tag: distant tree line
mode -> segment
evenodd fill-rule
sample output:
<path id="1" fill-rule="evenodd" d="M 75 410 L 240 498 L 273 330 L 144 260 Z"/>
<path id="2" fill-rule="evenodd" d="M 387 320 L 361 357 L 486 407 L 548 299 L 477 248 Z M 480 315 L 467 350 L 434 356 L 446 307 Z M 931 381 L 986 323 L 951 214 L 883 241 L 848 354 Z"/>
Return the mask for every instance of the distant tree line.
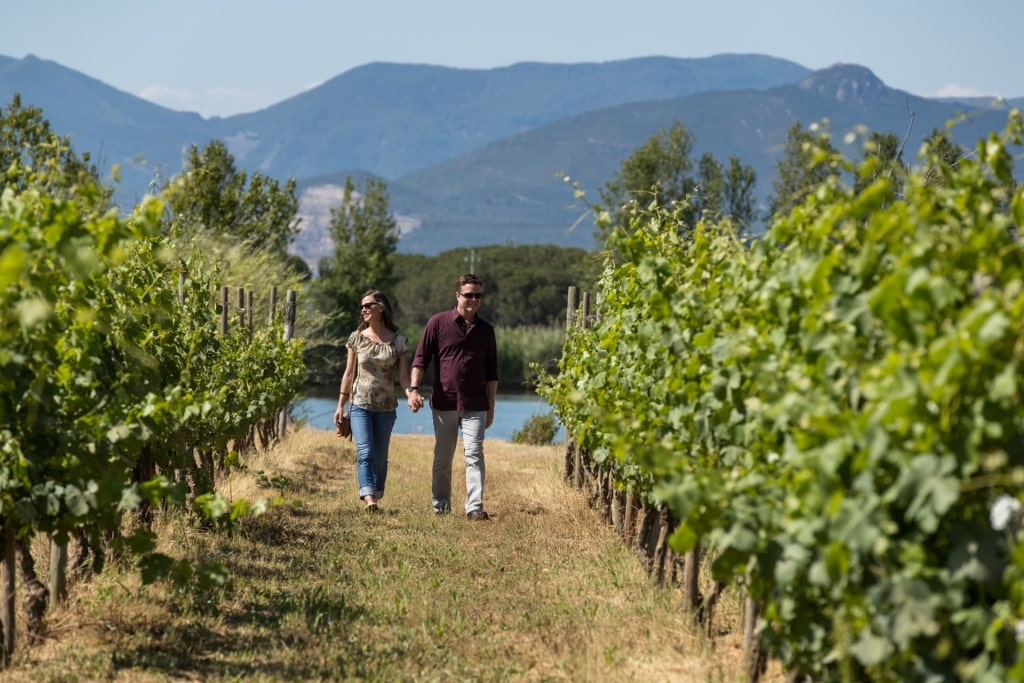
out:
<path id="1" fill-rule="evenodd" d="M 432 313 L 454 307 L 457 277 L 472 270 L 484 281 L 484 302 L 481 314 L 495 325 L 507 327 L 564 325 L 567 289 L 570 285 L 581 286 L 593 283 L 601 265 L 596 255 L 583 249 L 548 245 L 496 245 L 483 247 L 454 249 L 435 256 L 412 254 L 395 254 L 397 279 L 394 292 L 400 320 L 408 324 L 422 324 Z"/>

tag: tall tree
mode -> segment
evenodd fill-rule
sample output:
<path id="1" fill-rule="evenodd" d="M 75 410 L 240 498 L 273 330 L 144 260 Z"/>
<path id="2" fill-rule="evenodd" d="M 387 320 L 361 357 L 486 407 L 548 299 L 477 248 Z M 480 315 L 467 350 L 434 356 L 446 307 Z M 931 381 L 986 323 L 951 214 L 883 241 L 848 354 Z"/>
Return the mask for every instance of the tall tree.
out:
<path id="1" fill-rule="evenodd" d="M 975 151 L 957 144 L 952 138 L 949 131 L 944 129 L 934 129 L 925 140 L 920 155 L 926 165 L 924 173 L 927 184 L 945 184 L 949 175 L 956 172 L 957 167 L 963 159 L 975 154 Z M 1002 172 L 999 176 L 1003 191 L 998 197 L 998 211 L 1010 211 L 1013 197 L 1018 192 L 1018 186 L 1013 174 L 1014 166 L 1011 156 L 1006 156 L 1007 163 L 998 167 Z M 1015 226 L 1012 230 L 1016 232 L 1020 229 Z M 984 144 L 992 144 L 991 139 Z"/>
<path id="2" fill-rule="evenodd" d="M 745 165 L 736 157 L 730 157 L 723 185 L 723 196 L 722 201 L 723 213 L 731 217 L 738 229 L 742 230 L 750 228 L 758 218 L 755 202 L 754 191 L 757 177 L 755 169 L 750 165 Z"/>
<path id="3" fill-rule="evenodd" d="M 922 155 L 927 165 L 925 173 L 926 182 L 930 184 L 941 182 L 943 167 L 950 168 L 955 167 L 962 157 L 966 156 L 967 151 L 955 143 L 947 130 L 936 128 L 928 135 L 923 144 Z"/>
<path id="4" fill-rule="evenodd" d="M 612 218 L 608 227 L 599 227 L 596 236 L 601 244 L 606 243 L 612 230 L 628 228 L 629 214 L 625 207 L 631 201 L 635 200 L 642 206 L 654 204 L 660 207 L 669 207 L 684 200 L 692 194 L 698 182 L 692 175 L 693 163 L 690 157 L 692 150 L 692 134 L 681 122 L 676 121 L 668 130 L 661 129 L 623 161 L 617 175 L 600 190 L 600 198 L 604 208 Z M 680 206 L 684 225 L 693 225 L 698 214 L 693 206 Z"/>
<path id="5" fill-rule="evenodd" d="M 769 215 L 773 217 L 786 214 L 808 194 L 812 192 L 831 176 L 837 176 L 839 172 L 834 162 L 837 157 L 837 153 L 827 132 L 818 133 L 814 129 L 805 131 L 798 121 L 788 131 L 783 155 L 777 162 L 777 176 L 773 183 L 774 193 L 769 201 Z"/>
<path id="6" fill-rule="evenodd" d="M 234 159 L 222 142 L 213 141 L 200 151 L 194 144 L 190 149 L 184 173 L 163 187 L 163 195 L 168 207 L 167 229 L 174 241 L 177 255 L 185 264 L 192 260 L 192 254 L 199 253 L 217 264 L 217 279 L 227 285 L 247 288 L 257 297 L 269 296 L 270 286 L 277 287 L 280 291 L 304 289 L 311 274 L 309 267 L 302 259 L 286 252 L 288 244 L 297 231 L 298 200 L 293 178 L 283 185 L 258 173 L 251 176 L 236 169 Z M 297 319 L 296 335 L 307 338 L 313 337 L 322 324 L 315 309 L 307 309 Z"/>
<path id="7" fill-rule="evenodd" d="M 756 217 L 753 194 L 756 174 L 752 166 L 744 166 L 736 157 L 730 158 L 727 170 L 709 151 L 703 154 L 697 164 L 696 176 L 691 175 L 695 167 L 690 157 L 693 145 L 691 132 L 680 122 L 676 121 L 669 130 L 660 130 L 623 161 L 617 176 L 600 190 L 601 206 L 595 207 L 608 213 L 610 221 L 599 226 L 596 237 L 604 245 L 615 229 L 628 229 L 630 212 L 626 205 L 635 200 L 640 207 L 654 206 L 673 209 L 678 213 L 681 225 L 688 230 L 704 215 L 715 219 L 728 214 L 740 229 L 749 227 Z"/>
<path id="8" fill-rule="evenodd" d="M 698 187 L 694 197 L 690 200 L 701 217 L 717 216 L 721 215 L 725 181 L 723 169 L 721 165 L 710 152 L 705 152 L 701 157 L 698 163 Z"/>
<path id="9" fill-rule="evenodd" d="M 366 179 L 361 193 L 357 190 L 351 178 L 347 176 L 341 205 L 331 210 L 330 234 L 334 244 L 333 254 L 320 260 L 318 267 L 318 277 L 313 282 L 316 303 L 321 312 L 327 314 L 327 323 L 324 332 L 327 337 L 336 340 L 344 340 L 357 323 L 357 307 L 361 294 L 370 289 L 379 289 L 392 296 L 395 283 L 393 268 L 393 255 L 396 250 L 399 237 L 396 222 L 390 210 L 386 182 L 378 179 Z"/>
<path id="10" fill-rule="evenodd" d="M 894 194 L 899 195 L 902 191 L 902 152 L 899 138 L 895 134 L 888 132 L 883 133 L 873 132 L 865 139 L 864 150 L 864 161 L 869 162 L 861 166 L 862 171 L 855 180 L 854 189 L 858 193 L 877 180 L 883 178 L 891 182 Z"/>
<path id="11" fill-rule="evenodd" d="M 756 183 L 756 172 L 752 166 L 742 164 L 737 157 L 730 157 L 728 167 L 724 168 L 708 151 L 701 158 L 698 165 L 699 186 L 691 199 L 691 203 L 702 218 L 717 220 L 728 215 L 739 232 L 750 227 L 756 218 L 754 187 Z"/>
<path id="12" fill-rule="evenodd" d="M 246 242 L 256 249 L 265 249 L 283 255 L 289 243 L 298 232 L 296 182 L 291 178 L 282 186 L 275 180 L 256 172 L 249 177 L 246 172 L 237 170 L 232 156 L 222 141 L 213 141 L 200 151 L 195 144 L 191 146 L 183 176 L 164 190 L 173 216 L 172 230 L 181 235 L 204 233 Z"/>
<path id="13" fill-rule="evenodd" d="M 84 207 L 100 211 L 109 208 L 112 189 L 102 184 L 96 167 L 90 163 L 89 155 L 85 152 L 80 158 L 72 149 L 69 138 L 55 133 L 39 107 L 22 106 L 20 95 L 15 94 L 4 110 L 0 111 L 0 191 L 9 187 L 18 192 L 32 186 L 53 199 L 75 199 Z"/>

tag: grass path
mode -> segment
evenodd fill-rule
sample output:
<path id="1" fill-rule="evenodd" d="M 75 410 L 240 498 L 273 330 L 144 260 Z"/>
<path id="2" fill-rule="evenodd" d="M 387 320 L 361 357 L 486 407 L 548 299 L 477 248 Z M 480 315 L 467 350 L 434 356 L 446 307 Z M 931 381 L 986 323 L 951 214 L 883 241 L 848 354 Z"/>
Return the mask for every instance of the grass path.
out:
<path id="1" fill-rule="evenodd" d="M 19 639 L 15 665 L 1 681 L 741 681 L 737 610 L 725 604 L 720 623 L 732 632 L 716 639 L 712 649 L 679 610 L 676 591 L 650 585 L 633 555 L 587 507 L 583 497 L 560 481 L 561 447 L 532 447 L 487 440 L 486 522 L 469 522 L 460 513 L 464 494 L 463 459 L 455 456 L 454 514 L 436 518 L 430 511 L 429 477 L 432 437 L 395 435 L 388 484 L 379 514 L 367 515 L 356 495 L 354 448 L 324 431 L 299 429 L 276 448 L 248 459 L 245 467 L 218 486 L 227 497 L 257 499 L 281 493 L 285 501 L 259 518 L 243 520 L 233 534 L 201 532 L 177 519 L 163 519 L 158 530 L 168 553 L 224 563 L 233 571 L 230 585 L 214 589 L 174 590 L 165 585 L 140 587 L 133 573 L 112 567 L 96 578 L 74 584 L 68 605 L 51 611 L 47 642 L 29 648 Z"/>

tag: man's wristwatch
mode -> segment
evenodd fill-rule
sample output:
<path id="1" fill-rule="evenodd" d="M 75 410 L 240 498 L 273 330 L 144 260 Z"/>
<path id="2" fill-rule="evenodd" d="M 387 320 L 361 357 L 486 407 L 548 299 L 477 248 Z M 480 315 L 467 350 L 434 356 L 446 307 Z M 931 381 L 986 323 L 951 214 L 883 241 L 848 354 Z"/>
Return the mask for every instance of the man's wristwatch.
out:
<path id="1" fill-rule="evenodd" d="M 414 391 L 419 392 L 419 387 L 417 386 L 410 386 L 405 389 L 406 393 L 408 393 Z"/>

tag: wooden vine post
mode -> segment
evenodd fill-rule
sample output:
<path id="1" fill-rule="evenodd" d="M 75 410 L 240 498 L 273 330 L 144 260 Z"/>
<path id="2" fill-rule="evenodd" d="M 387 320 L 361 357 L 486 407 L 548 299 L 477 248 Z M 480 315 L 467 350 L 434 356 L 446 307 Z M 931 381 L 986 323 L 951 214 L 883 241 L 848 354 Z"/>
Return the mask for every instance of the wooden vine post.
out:
<path id="1" fill-rule="evenodd" d="M 222 286 L 221 291 L 221 302 L 220 306 L 221 310 L 220 323 L 220 333 L 222 336 L 227 334 L 228 328 L 228 315 L 229 309 L 228 305 L 229 299 L 229 290 L 227 286 Z"/>
<path id="2" fill-rule="evenodd" d="M 14 651 L 16 622 L 15 615 L 15 551 L 16 545 L 14 532 L 7 528 L 3 532 L 3 561 L 0 570 L 0 584 L 3 598 L 0 610 L 0 621 L 3 627 L 3 668 L 9 668 Z"/>
<path id="3" fill-rule="evenodd" d="M 296 292 L 293 290 L 289 290 L 286 296 L 286 300 L 284 312 L 284 339 L 287 341 L 293 339 L 296 314 Z M 286 430 L 289 410 L 289 406 L 285 406 L 281 411 L 278 418 L 278 438 L 283 439 Z M 276 300 L 276 289 L 272 295 Z"/>
<path id="4" fill-rule="evenodd" d="M 576 446 L 574 437 L 570 434 L 566 432 L 565 447 L 565 454 L 563 468 L 563 476 L 566 481 L 570 481 L 574 478 L 575 454 Z M 566 331 L 567 339 L 572 335 L 574 331 L 576 312 L 578 297 L 578 287 L 569 285 L 567 297 L 566 322 Z"/>
<path id="5" fill-rule="evenodd" d="M 767 659 L 767 653 L 762 650 L 757 632 L 757 628 L 760 617 L 760 604 L 748 595 L 744 602 L 744 648 L 747 680 L 753 683 L 757 683 L 766 669 Z"/>
<path id="6" fill-rule="evenodd" d="M 701 606 L 701 597 L 699 589 L 699 565 L 701 550 L 701 546 L 699 542 L 684 555 L 683 567 L 682 596 L 684 608 L 692 614 L 697 614 Z M 710 622 L 710 615 L 706 615 L 706 619 Z"/>
<path id="7" fill-rule="evenodd" d="M 59 544 L 52 536 L 50 543 L 51 549 L 48 571 L 49 594 L 55 603 L 64 603 L 67 598 L 67 586 L 66 573 L 68 558 L 67 544 Z"/>
<path id="8" fill-rule="evenodd" d="M 247 320 L 246 309 L 245 289 L 243 287 L 239 287 L 237 291 L 237 307 L 239 318 L 239 322 L 238 320 L 239 327 L 246 327 Z"/>
<path id="9" fill-rule="evenodd" d="M 584 455 L 578 445 L 574 444 L 573 483 L 576 488 L 582 488 L 585 482 L 584 475 L 584 470 L 585 464 L 583 461 Z M 580 327 L 584 329 L 589 327 L 590 317 L 590 293 L 583 293 Z"/>

